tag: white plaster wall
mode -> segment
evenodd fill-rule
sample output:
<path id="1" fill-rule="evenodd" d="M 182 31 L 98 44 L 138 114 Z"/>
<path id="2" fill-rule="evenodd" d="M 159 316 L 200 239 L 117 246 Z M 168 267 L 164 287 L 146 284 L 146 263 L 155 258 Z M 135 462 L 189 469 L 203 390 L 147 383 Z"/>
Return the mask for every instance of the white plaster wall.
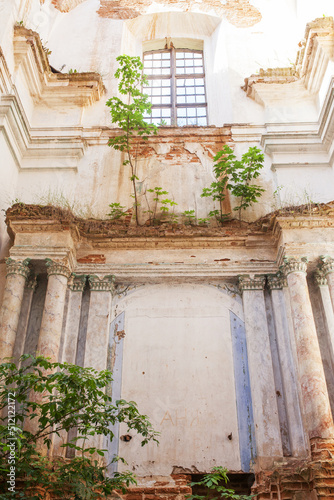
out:
<path id="1" fill-rule="evenodd" d="M 141 449 L 139 437 L 135 435 L 130 442 L 120 442 L 119 455 L 125 457 L 131 469 L 140 475 L 160 474 L 169 475 L 175 465 L 193 470 L 206 471 L 218 464 L 233 470 L 240 470 L 240 463 L 230 327 L 229 308 L 233 309 L 242 319 L 241 305 L 229 296 L 213 287 L 201 285 L 156 285 L 141 288 L 114 303 L 115 316 L 125 310 L 125 331 L 123 363 L 122 398 L 137 401 L 140 411 L 148 415 L 157 431 L 161 432 L 158 447 L 152 443 Z M 120 435 L 127 433 L 123 425 Z M 232 432 L 232 442 L 227 436 Z"/>
<path id="2" fill-rule="evenodd" d="M 110 126 L 110 115 L 104 101 L 117 93 L 117 83 L 113 77 L 116 67 L 116 57 L 123 52 L 141 55 L 143 40 L 168 36 L 201 38 L 204 42 L 209 119 L 210 125 L 222 125 L 226 123 L 250 123 L 250 136 L 236 145 L 237 154 L 241 155 L 251 145 L 260 145 L 251 135 L 254 124 L 293 122 L 290 129 L 298 131 L 304 122 L 314 122 L 314 129 L 334 71 L 331 63 L 327 70 L 320 95 L 307 98 L 305 93 L 285 105 L 274 92 L 271 104 L 266 108 L 248 98 L 241 88 L 246 77 L 263 67 L 289 66 L 295 59 L 298 41 L 303 38 L 306 22 L 332 12 L 331 1 L 321 0 L 315 4 L 309 0 L 303 3 L 287 0 L 253 0 L 262 15 L 262 20 L 250 28 L 237 28 L 224 19 L 220 19 L 212 15 L 176 12 L 180 8 L 152 16 L 154 12 L 165 10 L 155 4 L 150 7 L 149 14 L 127 21 L 102 18 L 98 15 L 99 0 L 87 0 L 68 13 L 62 13 L 53 7 L 50 0 L 41 5 L 38 0 L 9 2 L 3 0 L 0 5 L 2 15 L 0 23 L 0 38 L 23 109 L 33 134 L 68 137 L 101 133 L 101 127 Z M 131 203 L 131 188 L 126 170 L 121 166 L 120 155 L 110 150 L 105 142 L 89 141 L 86 145 L 81 161 L 49 155 L 25 156 L 14 196 L 8 191 L 8 197 L 19 197 L 28 202 L 37 202 L 40 195 L 53 194 L 55 199 L 63 196 L 80 205 L 89 206 L 96 216 L 108 213 L 108 204 L 117 201 L 128 207 Z M 52 51 L 50 61 L 53 66 L 66 72 L 70 69 L 101 72 L 107 92 L 98 103 L 87 107 L 52 105 L 46 103 L 34 105 L 20 69 L 14 75 L 14 61 L 12 49 L 12 25 L 15 20 L 23 20 L 27 27 L 38 31 L 45 45 Z M 204 185 L 209 185 L 212 179 L 211 167 L 183 165 L 171 173 L 166 165 L 156 158 L 142 164 L 142 174 L 149 186 L 162 185 L 179 205 L 177 210 L 196 209 L 199 216 L 204 216 L 213 207 L 208 200 L 201 199 L 200 194 Z M 292 166 L 274 173 L 271 169 L 271 157 L 266 155 L 265 168 L 259 181 L 267 191 L 259 203 L 245 215 L 249 220 L 270 211 L 275 202 L 271 198 L 277 186 L 283 185 L 286 192 L 295 182 L 302 193 L 307 185 L 312 186 L 312 201 L 326 201 L 334 198 L 331 168 L 307 168 L 300 177 L 301 170 Z M 301 151 L 295 151 L 291 163 L 301 162 Z M 304 155 L 302 161 L 310 162 L 310 155 Z M 299 192 L 294 200 L 301 198 Z"/>

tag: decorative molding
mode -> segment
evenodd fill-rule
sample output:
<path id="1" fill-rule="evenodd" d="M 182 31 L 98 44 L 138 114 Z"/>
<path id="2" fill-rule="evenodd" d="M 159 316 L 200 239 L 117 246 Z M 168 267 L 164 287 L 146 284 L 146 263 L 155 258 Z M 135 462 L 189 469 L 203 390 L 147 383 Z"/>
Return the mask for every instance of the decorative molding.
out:
<path id="1" fill-rule="evenodd" d="M 111 275 L 107 275 L 103 277 L 99 277 L 96 275 L 89 275 L 88 278 L 89 283 L 91 291 L 108 291 L 112 292 L 114 289 L 115 276 Z"/>
<path id="2" fill-rule="evenodd" d="M 68 285 L 71 291 L 78 292 L 83 292 L 86 284 L 87 279 L 87 275 L 83 274 L 81 275 L 74 273 L 72 273 Z"/>
<path id="3" fill-rule="evenodd" d="M 265 282 L 265 276 L 257 276 L 251 277 L 248 275 L 244 275 L 242 276 L 238 276 L 239 283 L 239 287 L 242 293 L 245 291 L 264 290 Z"/>
<path id="4" fill-rule="evenodd" d="M 324 274 L 321 269 L 317 269 L 314 274 L 314 278 L 316 283 L 319 287 L 321 286 L 325 286 L 328 284 L 326 276 Z"/>
<path id="5" fill-rule="evenodd" d="M 320 271 L 325 277 L 330 273 L 334 272 L 334 260 L 332 257 L 325 255 L 327 256 L 320 256 L 319 268 Z"/>
<path id="6" fill-rule="evenodd" d="M 289 273 L 297 272 L 301 272 L 306 273 L 307 271 L 307 265 L 308 261 L 307 257 L 300 257 L 302 258 L 294 257 L 284 257 L 283 262 L 284 260 L 284 263 L 281 267 L 282 271 L 286 277 Z"/>
<path id="7" fill-rule="evenodd" d="M 34 291 L 36 289 L 38 281 L 37 280 L 37 276 L 35 275 L 30 275 L 27 280 L 26 285 L 26 287 Z"/>
<path id="8" fill-rule="evenodd" d="M 100 100 L 105 91 L 101 76 L 97 73 L 74 73 L 70 74 L 56 73 L 52 72 L 44 49 L 38 33 L 21 26 L 14 26 L 14 53 L 16 68 L 21 67 L 29 90 L 32 97 L 36 103 L 43 102 L 49 106 L 57 106 L 61 107 L 77 105 L 78 106 L 89 106 Z"/>
<path id="9" fill-rule="evenodd" d="M 60 275 L 64 276 L 68 279 L 70 278 L 71 274 L 71 272 L 68 267 L 61 263 L 54 261 L 50 258 L 46 258 L 45 261 L 46 261 L 47 273 L 49 278 L 52 275 Z"/>
<path id="10" fill-rule="evenodd" d="M 334 38 L 334 25 L 332 16 L 318 19 L 306 25 L 305 39 L 302 43 L 303 47 L 298 53 L 296 63 L 292 68 L 288 68 L 260 69 L 259 74 L 254 74 L 245 79 L 245 84 L 242 88 L 248 96 L 261 104 L 265 104 L 266 100 L 271 98 L 275 85 L 278 89 L 283 83 L 286 87 L 281 94 L 281 98 L 293 98 L 296 88 L 299 92 L 306 89 L 310 93 L 317 93 L 321 86 L 329 60 L 333 58 Z"/>
<path id="11" fill-rule="evenodd" d="M 267 276 L 267 280 L 268 286 L 270 290 L 279 290 L 287 286 L 287 281 L 282 271 L 277 271 L 279 272 L 275 274 L 271 274 Z"/>
<path id="12" fill-rule="evenodd" d="M 22 261 L 16 261 L 12 258 L 8 258 L 4 261 L 6 262 L 6 276 L 8 276 L 12 274 L 22 275 L 26 280 L 30 274 L 30 270 L 29 266 L 31 258 L 27 258 Z"/>

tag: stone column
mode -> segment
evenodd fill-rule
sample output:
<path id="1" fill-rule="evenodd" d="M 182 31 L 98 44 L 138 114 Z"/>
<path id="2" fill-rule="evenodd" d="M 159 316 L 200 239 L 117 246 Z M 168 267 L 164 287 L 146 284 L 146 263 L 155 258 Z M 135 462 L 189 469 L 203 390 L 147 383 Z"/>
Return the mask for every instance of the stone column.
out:
<path id="1" fill-rule="evenodd" d="M 68 302 L 68 310 L 66 320 L 62 358 L 62 362 L 65 362 L 75 364 L 80 321 L 81 311 L 82 293 L 84 290 L 86 282 L 86 275 L 79 275 L 73 274 L 68 286 L 69 286 L 70 292 Z"/>
<path id="2" fill-rule="evenodd" d="M 320 259 L 320 263 L 319 270 L 325 279 L 326 278 L 330 295 L 332 306 L 334 310 L 334 259 L 329 256 L 321 256 Z"/>
<path id="3" fill-rule="evenodd" d="M 40 332 L 37 349 L 37 353 L 46 357 L 49 357 L 51 362 L 58 362 L 63 320 L 65 300 L 68 280 L 71 274 L 70 270 L 63 264 L 55 262 L 50 259 L 46 259 L 46 263 L 48 276 L 48 281 Z"/>
<path id="4" fill-rule="evenodd" d="M 324 319 L 325 320 L 328 339 L 328 344 L 331 351 L 331 359 L 334 360 L 334 315 L 330 293 L 327 279 L 321 269 L 318 269 L 315 274 L 315 281 L 319 288 L 320 293 Z"/>
<path id="5" fill-rule="evenodd" d="M 85 350 L 84 363 L 84 367 L 92 367 L 98 371 L 107 369 L 107 360 L 111 305 L 112 292 L 114 288 L 114 276 L 109 275 L 100 278 L 91 274 L 88 278 L 91 292 L 90 297 L 89 311 L 87 329 Z M 103 449 L 103 435 L 90 436 L 85 445 L 86 447 L 90 446 Z M 97 455 L 96 460 L 102 460 Z"/>
<path id="6" fill-rule="evenodd" d="M 307 258 L 285 258 L 284 261 L 283 271 L 287 279 L 291 302 L 292 317 L 294 326 L 298 363 L 298 370 L 303 402 L 303 410 L 309 438 L 334 438 L 334 429 L 326 383 L 314 319 L 306 280 Z"/>
<path id="7" fill-rule="evenodd" d="M 249 367 L 254 419 L 258 466 L 265 468 L 273 464 L 275 460 L 283 456 L 280 428 L 274 378 L 269 336 L 263 290 L 266 279 L 262 276 L 253 277 L 243 276 L 238 279 L 243 298 Z"/>
<path id="8" fill-rule="evenodd" d="M 298 383 L 295 364 L 295 359 L 293 353 L 293 346 L 291 345 L 290 330 L 287 316 L 283 291 L 283 287 L 287 285 L 286 280 L 283 274 L 280 272 L 275 275 L 268 275 L 268 284 L 271 294 L 276 336 L 281 373 L 288 425 L 290 446 L 293 457 L 304 457 L 307 453 L 307 446 L 304 437 L 303 425 L 299 402 Z"/>
<path id="9" fill-rule="evenodd" d="M 69 281 L 68 286 L 70 290 L 67 313 L 61 362 L 66 362 L 74 365 L 76 361 L 76 357 L 80 320 L 81 315 L 82 293 L 84 290 L 86 282 L 86 275 L 78 275 L 73 273 Z M 53 438 L 52 455 L 64 457 L 71 450 L 61 446 L 76 436 L 76 429 L 72 428 L 68 433 L 63 430 L 59 432 L 59 436 L 54 434 Z M 76 454 L 72 453 L 72 457 Z"/>
<path id="10" fill-rule="evenodd" d="M 6 358 L 11 358 L 13 355 L 15 341 L 18 325 L 22 302 L 26 280 L 30 272 L 29 265 L 30 259 L 26 259 L 23 261 L 15 261 L 9 257 L 6 261 L 7 267 L 7 275 L 6 282 L 0 314 L 0 362 L 4 362 Z"/>
<path id="11" fill-rule="evenodd" d="M 98 276 L 92 275 L 88 277 L 91 292 L 90 297 L 89 314 L 88 319 L 86 341 L 84 363 L 84 367 L 92 367 L 97 370 L 102 370 L 106 369 L 109 332 L 111 304 L 111 293 L 114 287 L 114 277 L 110 275 L 99 278 Z"/>
<path id="12" fill-rule="evenodd" d="M 25 343 L 30 314 L 33 296 L 35 290 L 37 285 L 37 278 L 35 275 L 31 275 L 27 280 L 22 301 L 21 313 L 20 314 L 17 332 L 14 348 L 13 355 L 16 364 L 20 358 L 24 353 Z"/>

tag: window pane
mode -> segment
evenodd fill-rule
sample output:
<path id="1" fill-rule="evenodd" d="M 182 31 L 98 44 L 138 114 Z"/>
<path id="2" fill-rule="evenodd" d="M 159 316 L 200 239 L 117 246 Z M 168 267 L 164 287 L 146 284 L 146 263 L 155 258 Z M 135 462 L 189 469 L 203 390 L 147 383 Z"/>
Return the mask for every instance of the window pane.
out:
<path id="1" fill-rule="evenodd" d="M 163 120 L 166 125 L 172 125 L 172 94 L 174 95 L 173 100 L 175 106 L 176 122 L 178 126 L 207 126 L 206 109 L 205 82 L 204 81 L 203 56 L 201 52 L 197 52 L 171 49 L 170 51 L 164 51 L 148 54 L 144 54 L 144 71 L 148 76 L 148 85 L 144 87 L 143 92 L 147 94 L 152 105 L 152 114 L 145 116 L 145 122 L 159 124 Z M 175 80 L 172 81 L 171 56 L 173 50 L 175 57 Z M 194 77 L 195 74 L 199 76 Z"/>

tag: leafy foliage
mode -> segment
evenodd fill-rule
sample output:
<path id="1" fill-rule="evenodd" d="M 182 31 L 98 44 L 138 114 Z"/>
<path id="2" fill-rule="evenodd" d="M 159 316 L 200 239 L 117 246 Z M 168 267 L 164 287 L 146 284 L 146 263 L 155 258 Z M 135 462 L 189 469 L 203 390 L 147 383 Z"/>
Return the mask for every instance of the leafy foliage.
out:
<path id="1" fill-rule="evenodd" d="M 110 209 L 111 209 L 109 214 L 107 214 L 112 220 L 116 220 L 127 214 L 127 212 L 125 209 L 125 207 L 120 205 L 120 203 L 118 203 L 114 202 L 114 203 L 109 204 Z"/>
<path id="2" fill-rule="evenodd" d="M 260 171 L 263 167 L 264 155 L 257 147 L 250 147 L 248 151 L 242 155 L 241 160 L 237 160 L 231 148 L 225 145 L 223 149 L 216 154 L 214 158 L 215 163 L 214 168 L 214 174 L 217 180 L 212 183 L 209 188 L 204 188 L 201 197 L 211 197 L 215 201 L 219 201 L 220 206 L 220 210 L 214 210 L 209 213 L 209 217 L 215 217 L 219 222 L 223 222 L 230 214 L 223 214 L 222 209 L 222 204 L 226 196 L 226 190 L 229 190 L 233 196 L 239 198 L 239 204 L 233 209 L 239 212 L 239 220 L 241 220 L 241 211 L 246 209 L 254 203 L 258 201 L 265 189 L 250 182 L 260 176 Z"/>
<path id="3" fill-rule="evenodd" d="M 170 222 L 176 222 L 177 218 L 174 213 L 170 213 L 170 208 L 176 206 L 177 204 L 176 202 L 168 198 L 162 199 L 162 196 L 169 195 L 168 191 L 163 190 L 161 187 L 156 186 L 155 188 L 151 189 L 147 189 L 147 192 L 154 193 L 153 201 L 155 202 L 153 210 L 151 210 L 147 197 L 146 196 L 146 200 L 148 207 L 147 213 L 149 213 L 150 219 L 150 223 L 156 224 L 159 220 L 158 213 L 158 207 L 160 203 L 159 211 L 165 215 L 169 215 Z"/>
<path id="4" fill-rule="evenodd" d="M 89 440 L 94 436 L 105 436 L 112 440 L 114 435 L 110 427 L 118 422 L 126 423 L 129 431 L 134 430 L 140 437 L 142 446 L 152 440 L 157 442 L 157 435 L 146 416 L 139 413 L 136 403 L 120 400 L 113 402 L 105 389 L 112 383 L 112 373 L 107 370 L 98 372 L 92 368 L 85 368 L 65 363 L 52 363 L 42 357 L 22 356 L 22 367 L 18 369 L 14 363 L 4 363 L 0 365 L 0 412 L 2 416 L 0 420 L 0 498 L 30 498 L 34 500 L 45 498 L 45 491 L 55 495 L 62 499 L 89 500 L 106 497 L 114 489 L 123 489 L 136 481 L 131 472 L 116 473 L 110 478 L 105 476 L 107 465 L 103 458 L 106 450 L 101 450 L 89 445 Z M 54 437 L 63 431 L 67 432 L 71 429 L 76 429 L 76 437 L 63 447 L 75 450 L 76 456 L 72 459 L 52 459 L 44 455 L 46 450 L 50 448 Z M 8 475 L 10 459 L 15 461 L 17 492 L 8 491 Z M 8 421 L 3 416 L 12 393 L 15 393 L 16 409 L 15 416 L 11 415 Z M 13 456 L 13 443 L 15 443 L 15 456 Z M 123 460 L 116 456 L 112 461 Z"/>
<path id="5" fill-rule="evenodd" d="M 123 162 L 123 166 L 130 165 L 131 173 L 130 179 L 133 186 L 133 193 L 135 200 L 135 211 L 137 224 L 139 224 L 138 213 L 138 200 L 136 182 L 138 180 L 137 171 L 136 159 L 133 154 L 134 144 L 134 138 L 139 136 L 145 141 L 151 133 L 157 134 L 157 126 L 144 121 L 144 113 L 150 113 L 151 109 L 151 104 L 148 99 L 148 95 L 142 92 L 142 88 L 148 83 L 147 78 L 143 73 L 143 65 L 139 57 L 133 57 L 126 55 L 121 55 L 116 59 L 119 64 L 119 68 L 115 72 L 115 78 L 119 79 L 118 89 L 120 94 L 126 96 L 126 102 L 117 97 L 113 97 L 108 100 L 106 104 L 110 109 L 112 123 L 116 124 L 124 133 L 110 139 L 108 144 L 116 150 L 126 153 L 127 159 Z"/>
<path id="6" fill-rule="evenodd" d="M 194 494 L 188 497 L 187 496 L 187 500 L 217 500 L 221 499 L 238 500 L 250 500 L 254 496 L 242 495 L 236 494 L 234 490 L 230 489 L 225 486 L 229 480 L 227 474 L 227 469 L 220 466 L 213 468 L 210 473 L 204 475 L 200 481 L 190 483 L 190 487 L 198 487 L 205 488 L 207 492 L 203 495 L 199 494 Z"/>

